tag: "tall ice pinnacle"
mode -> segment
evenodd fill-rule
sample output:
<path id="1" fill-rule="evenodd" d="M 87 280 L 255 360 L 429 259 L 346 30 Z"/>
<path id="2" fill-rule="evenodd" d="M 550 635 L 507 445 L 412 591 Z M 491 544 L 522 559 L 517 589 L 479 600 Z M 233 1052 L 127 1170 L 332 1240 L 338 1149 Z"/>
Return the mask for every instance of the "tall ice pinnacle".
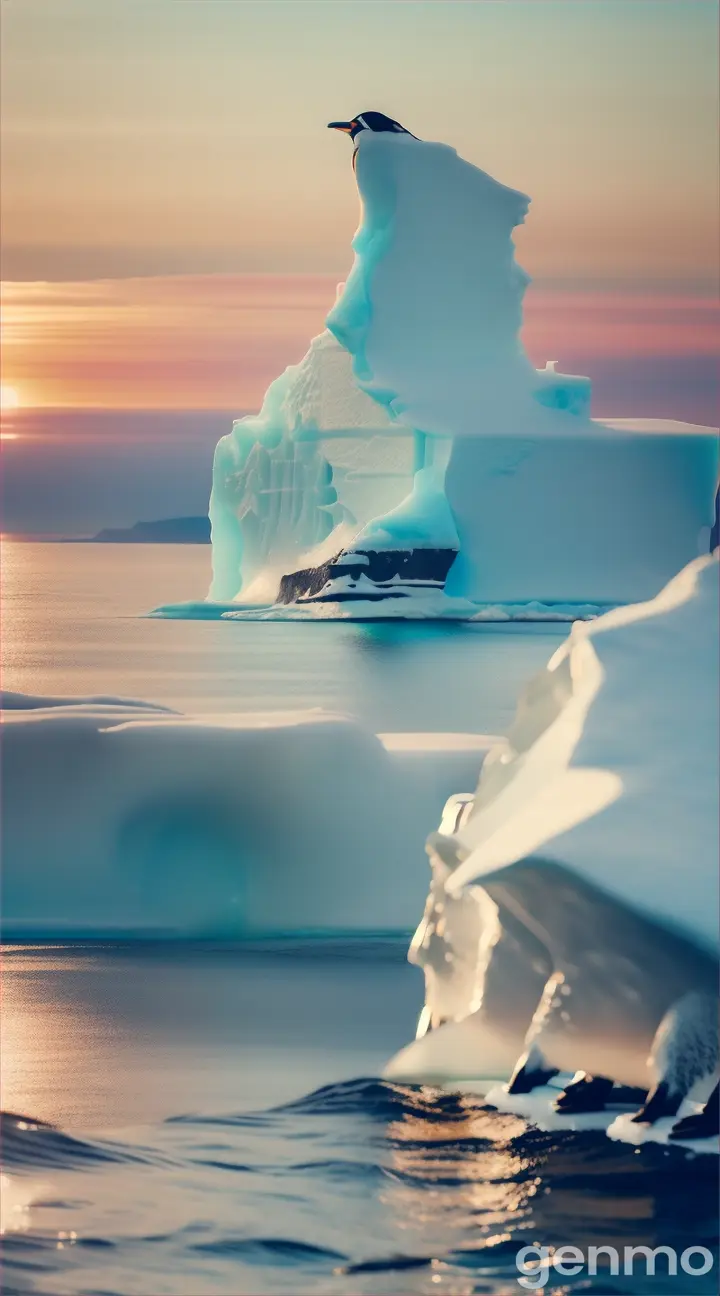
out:
<path id="1" fill-rule="evenodd" d="M 362 224 L 354 240 L 355 262 L 343 293 L 327 318 L 328 328 L 353 355 L 355 375 L 360 385 L 407 425 L 429 433 L 473 433 L 484 430 L 489 413 L 501 416 L 519 392 L 528 393 L 540 384 L 519 340 L 523 296 L 530 278 L 515 260 L 512 232 L 524 219 L 531 201 L 523 194 L 499 183 L 444 144 L 423 142 L 410 135 L 362 131 L 357 137 L 356 177 L 363 210 Z"/>

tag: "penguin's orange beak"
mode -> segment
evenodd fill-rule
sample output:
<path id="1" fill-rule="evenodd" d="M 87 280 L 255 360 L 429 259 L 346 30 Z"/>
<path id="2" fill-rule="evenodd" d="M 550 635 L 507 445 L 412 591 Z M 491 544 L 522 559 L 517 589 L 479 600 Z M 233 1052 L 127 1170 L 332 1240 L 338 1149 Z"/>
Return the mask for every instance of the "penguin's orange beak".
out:
<path id="1" fill-rule="evenodd" d="M 349 122 L 334 122 L 328 123 L 328 128 L 351 134 L 352 129 L 358 124 L 354 121 Z"/>

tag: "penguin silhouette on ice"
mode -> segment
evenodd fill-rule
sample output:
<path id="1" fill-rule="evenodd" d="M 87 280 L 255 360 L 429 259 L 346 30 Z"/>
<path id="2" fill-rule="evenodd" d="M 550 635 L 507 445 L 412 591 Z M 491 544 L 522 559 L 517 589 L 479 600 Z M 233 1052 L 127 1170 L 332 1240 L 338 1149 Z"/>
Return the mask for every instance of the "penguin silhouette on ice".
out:
<path id="1" fill-rule="evenodd" d="M 351 139 L 355 140 L 356 136 L 363 131 L 369 131 L 375 133 L 399 133 L 417 138 L 397 121 L 380 112 L 374 111 L 369 111 L 357 115 L 348 122 L 339 121 L 328 123 L 328 128 L 336 130 L 349 134 Z M 354 169 L 357 151 L 357 146 L 353 153 L 353 167 Z"/>
<path id="2" fill-rule="evenodd" d="M 398 122 L 382 113 L 374 111 L 369 111 L 357 115 L 351 120 L 347 122 L 336 121 L 328 124 L 328 128 L 348 133 L 353 140 L 362 130 L 368 130 L 375 133 L 392 132 L 413 135 Z"/>

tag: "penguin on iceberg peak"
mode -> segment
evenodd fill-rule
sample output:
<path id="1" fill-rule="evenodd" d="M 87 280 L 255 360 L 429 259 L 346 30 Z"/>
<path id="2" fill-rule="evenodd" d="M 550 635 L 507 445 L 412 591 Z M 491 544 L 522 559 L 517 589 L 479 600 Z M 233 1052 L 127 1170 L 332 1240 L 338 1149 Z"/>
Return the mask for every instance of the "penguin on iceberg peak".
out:
<path id="1" fill-rule="evenodd" d="M 374 111 L 369 111 L 357 115 L 348 122 L 337 121 L 328 123 L 328 129 L 333 129 L 349 134 L 353 141 L 357 135 L 365 129 L 375 133 L 391 132 L 405 134 L 417 138 L 398 122 L 382 113 Z"/>
<path id="2" fill-rule="evenodd" d="M 334 129 L 348 134 L 353 142 L 361 132 L 366 131 L 373 133 L 393 133 L 402 134 L 414 139 L 418 138 L 398 122 L 384 114 L 376 111 L 369 111 L 357 115 L 348 122 L 339 121 L 328 123 L 328 129 Z M 353 154 L 353 168 L 354 170 L 358 148 L 356 144 Z"/>

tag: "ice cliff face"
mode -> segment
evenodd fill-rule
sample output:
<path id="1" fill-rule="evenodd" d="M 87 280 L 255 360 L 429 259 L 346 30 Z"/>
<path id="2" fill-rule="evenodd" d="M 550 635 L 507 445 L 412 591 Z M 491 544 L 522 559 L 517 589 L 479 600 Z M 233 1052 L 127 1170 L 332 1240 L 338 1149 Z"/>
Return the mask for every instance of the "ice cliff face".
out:
<path id="1" fill-rule="evenodd" d="M 379 507 L 392 507 L 412 485 L 413 449 L 409 436 L 396 434 L 386 413 L 354 383 L 350 355 L 326 332 L 315 338 L 301 364 L 290 366 L 269 388 L 259 414 L 238 420 L 216 447 L 210 508 L 213 544 L 213 579 L 211 598 L 228 602 L 247 589 L 263 570 L 271 569 L 276 586 L 283 571 L 292 570 L 302 555 L 315 550 L 337 527 L 363 525 Z"/>

